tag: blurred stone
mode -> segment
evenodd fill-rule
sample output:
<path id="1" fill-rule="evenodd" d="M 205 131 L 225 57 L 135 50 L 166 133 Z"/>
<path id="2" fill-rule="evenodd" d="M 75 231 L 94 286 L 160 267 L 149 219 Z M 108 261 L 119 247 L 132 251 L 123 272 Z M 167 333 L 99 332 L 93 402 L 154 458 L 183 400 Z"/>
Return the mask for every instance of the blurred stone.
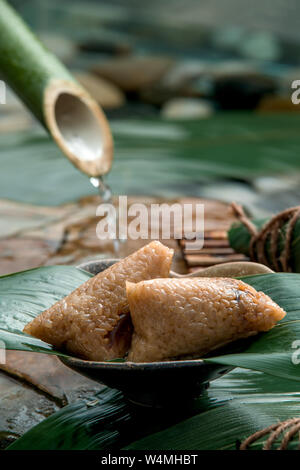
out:
<path id="1" fill-rule="evenodd" d="M 266 96 L 262 98 L 257 107 L 257 111 L 262 112 L 300 112 L 300 105 L 296 105 L 292 103 L 291 98 L 287 96 L 273 95 L 269 95 L 271 96 Z"/>
<path id="2" fill-rule="evenodd" d="M 292 83 L 297 80 L 300 80 L 300 68 L 298 67 L 290 67 L 283 73 L 282 73 L 279 79 L 280 81 L 280 92 L 287 97 L 291 98 L 292 93 L 297 89 L 292 89 Z"/>
<path id="3" fill-rule="evenodd" d="M 239 44 L 245 36 L 245 29 L 240 26 L 234 25 L 232 26 L 220 27 L 216 29 L 213 33 L 211 38 L 211 42 L 214 47 L 224 50 L 236 50 Z"/>
<path id="4" fill-rule="evenodd" d="M 210 117 L 214 111 L 212 105 L 207 101 L 199 99 L 193 98 L 174 98 L 166 103 L 162 109 L 161 113 L 164 118 L 171 119 L 202 119 Z"/>
<path id="5" fill-rule="evenodd" d="M 251 62 L 243 60 L 228 60 L 215 62 L 200 60 L 188 60 L 177 63 L 167 71 L 158 85 L 162 89 L 166 90 L 174 95 L 197 97 L 210 95 L 212 90 L 215 79 L 221 77 L 244 74 L 253 74 L 257 73 L 257 67 Z"/>
<path id="6" fill-rule="evenodd" d="M 238 43 L 238 49 L 241 54 L 248 58 L 260 60 L 276 61 L 280 59 L 281 55 L 281 47 L 279 39 L 272 33 L 265 31 L 256 32 L 250 33 L 239 42 Z"/>
<path id="7" fill-rule="evenodd" d="M 165 88 L 173 91 L 178 92 L 185 90 L 189 87 L 189 83 L 194 79 L 205 74 L 209 73 L 210 69 L 210 64 L 204 61 L 188 60 L 190 61 L 186 61 L 180 62 L 171 67 L 164 76 L 161 81 L 161 85 Z"/>
<path id="8" fill-rule="evenodd" d="M 169 58 L 149 56 L 150 57 L 138 57 L 118 58 L 109 60 L 92 68 L 92 72 L 99 76 L 104 78 L 112 82 L 126 92 L 138 91 L 151 85 L 156 82 L 158 82 L 174 63 L 174 61 Z"/>
<path id="9" fill-rule="evenodd" d="M 79 49 L 82 51 L 92 53 L 96 53 L 121 56 L 127 55 L 132 52 L 132 47 L 130 44 L 123 41 L 116 42 L 98 38 L 87 40 L 79 44 Z"/>
<path id="10" fill-rule="evenodd" d="M 95 100 L 105 109 L 114 109 L 123 106 L 126 100 L 124 93 L 115 85 L 107 80 L 98 76 L 87 73 L 76 73 L 75 75 L 77 79 L 86 89 Z"/>
<path id="11" fill-rule="evenodd" d="M 210 75 L 214 78 L 222 78 L 227 76 L 246 75 L 258 74 L 259 73 L 257 65 L 253 61 L 240 59 L 238 60 L 226 60 L 220 61 L 210 64 L 208 71 L 209 75 Z"/>
<path id="12" fill-rule="evenodd" d="M 300 180 L 300 176 L 297 174 L 289 174 L 291 175 L 273 176 L 263 176 L 255 178 L 253 182 L 253 186 L 257 192 L 265 194 L 278 193 L 280 194 L 284 192 L 286 193 L 295 189 L 299 188 Z"/>
<path id="13" fill-rule="evenodd" d="M 226 60 L 222 61 L 214 62 L 195 60 L 190 60 L 176 63 L 163 77 L 153 90 L 147 90 L 144 94 L 150 95 L 150 91 L 158 102 L 158 97 L 169 94 L 169 99 L 176 96 L 197 97 L 206 97 L 210 98 L 213 94 L 215 81 L 220 78 L 250 74 L 257 74 L 257 67 L 249 61 Z"/>
<path id="14" fill-rule="evenodd" d="M 181 94 L 183 94 L 178 91 L 176 92 L 161 85 L 161 83 L 158 83 L 141 90 L 138 94 L 139 105 L 142 102 L 146 104 L 156 106 L 156 114 L 157 112 L 157 107 L 160 107 L 169 100 Z"/>
<path id="15" fill-rule="evenodd" d="M 202 96 L 202 90 L 199 91 L 199 87 L 197 83 L 195 86 L 195 80 L 200 77 L 206 77 L 209 65 L 205 62 L 194 60 L 185 61 L 176 63 L 171 67 L 168 70 L 159 81 L 143 89 L 139 93 L 139 97 L 141 101 L 152 104 L 156 106 L 161 106 L 169 100 L 178 96 L 191 97 L 197 97 Z"/>
<path id="16" fill-rule="evenodd" d="M 241 74 L 220 76 L 215 80 L 214 85 L 213 97 L 222 109 L 255 109 L 264 96 L 275 92 L 277 87 L 276 82 L 270 77 L 259 74 L 253 74 Z"/>

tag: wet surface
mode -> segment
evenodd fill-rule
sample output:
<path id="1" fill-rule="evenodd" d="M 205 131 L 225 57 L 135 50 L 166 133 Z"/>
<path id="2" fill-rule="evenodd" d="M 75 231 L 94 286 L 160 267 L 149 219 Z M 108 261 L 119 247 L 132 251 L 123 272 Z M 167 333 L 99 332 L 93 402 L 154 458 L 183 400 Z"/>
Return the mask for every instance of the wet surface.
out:
<path id="1" fill-rule="evenodd" d="M 9 436 L 9 440 L 13 439 L 13 436 L 17 436 L 23 434 L 24 432 L 40 422 L 46 417 L 59 409 L 55 402 L 50 400 L 24 384 L 7 375 L 1 374 L 0 379 L 0 437 L 2 433 L 2 437 L 0 443 L 0 447 L 4 445 L 2 441 L 7 442 Z"/>
<path id="2" fill-rule="evenodd" d="M 18 351 L 7 351 L 7 365 L 1 365 L 0 380 L 0 449 L 4 448 L 25 432 L 62 407 L 79 399 L 93 394 L 101 389 L 101 385 L 83 377 L 67 368 L 55 357 L 32 353 L 26 353 Z"/>
<path id="3" fill-rule="evenodd" d="M 54 208 L 49 207 L 31 206 L 0 200 L 0 214 L 10 212 L 9 218 L 12 221 L 8 237 L 6 225 L 0 226 L 0 275 L 45 265 L 66 264 L 76 265 L 92 259 L 116 257 L 114 240 L 99 240 L 96 231 L 97 225 L 102 218 L 96 216 L 96 210 L 101 201 L 98 196 L 91 196 L 80 200 L 76 203 L 64 205 Z M 141 202 L 149 208 L 152 203 L 160 204 L 167 201 L 171 204 L 175 202 L 184 202 L 186 199 L 171 199 L 136 197 L 129 197 L 127 201 L 129 206 L 133 203 Z M 147 243 L 147 239 L 129 240 L 125 243 L 121 243 L 119 252 L 117 257 L 123 257 Z M 225 206 L 221 203 L 214 203 L 210 204 L 207 202 L 209 208 L 214 207 L 217 213 Z M 176 268 L 179 272 L 183 269 L 180 259 L 175 258 Z M 164 241 L 173 248 L 177 247 L 177 242 L 171 239 Z M 40 213 L 44 214 L 39 223 L 38 218 Z M 195 203 L 202 200 L 189 199 Z M 117 204 L 118 200 L 114 197 L 114 203 Z M 22 219 L 18 217 L 22 212 Z M 47 218 L 47 213 L 51 215 Z"/>

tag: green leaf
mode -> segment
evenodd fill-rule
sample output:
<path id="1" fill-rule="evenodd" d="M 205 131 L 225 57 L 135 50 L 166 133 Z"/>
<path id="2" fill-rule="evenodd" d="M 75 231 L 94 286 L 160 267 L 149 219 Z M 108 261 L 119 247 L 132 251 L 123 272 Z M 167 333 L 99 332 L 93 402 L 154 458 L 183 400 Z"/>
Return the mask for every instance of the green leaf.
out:
<path id="1" fill-rule="evenodd" d="M 22 332 L 24 326 L 40 313 L 44 310 L 48 308 L 91 277 L 89 273 L 70 266 L 48 266 L 0 277 L 0 338 L 4 343 L 7 349 L 42 352 L 62 355 L 60 351 L 55 351 L 51 345 L 30 336 Z"/>
<path id="2" fill-rule="evenodd" d="M 144 438 L 130 444 L 126 449 L 153 449 L 174 450 L 178 449 L 191 450 L 195 449 L 204 450 L 236 450 L 237 444 L 253 433 L 279 421 L 299 415 L 299 388 L 293 382 L 266 376 L 264 374 L 251 371 L 236 369 L 226 376 L 213 382 L 208 392 L 208 396 L 213 403 L 212 408 L 208 408 L 202 412 L 167 429 Z"/>
<path id="3" fill-rule="evenodd" d="M 299 415 L 300 398 L 299 386 L 296 382 L 268 376 L 262 373 L 241 369 L 236 369 L 227 375 L 211 383 L 207 392 L 192 403 L 178 402 L 178 408 L 158 409 L 136 407 L 125 401 L 120 392 L 106 388 L 96 395 L 67 406 L 32 429 L 10 446 L 8 450 L 54 450 L 117 449 L 121 448 L 151 450 L 208 450 L 235 449 L 238 441 L 241 441 L 254 432 L 278 421 Z M 93 406 L 89 407 L 89 401 Z"/>

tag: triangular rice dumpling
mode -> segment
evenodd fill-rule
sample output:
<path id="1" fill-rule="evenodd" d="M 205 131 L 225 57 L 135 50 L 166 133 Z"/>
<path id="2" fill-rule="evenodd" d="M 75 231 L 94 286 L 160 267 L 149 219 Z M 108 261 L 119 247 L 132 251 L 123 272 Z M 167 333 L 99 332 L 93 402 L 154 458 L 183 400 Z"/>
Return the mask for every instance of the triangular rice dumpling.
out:
<path id="1" fill-rule="evenodd" d="M 140 282 L 136 284 L 127 281 L 127 293 L 130 311 L 134 329 L 128 360 L 135 362 L 150 362 L 171 359 L 184 356 L 195 357 L 200 357 L 210 351 L 235 340 L 244 338 L 272 328 L 286 313 L 272 299 L 262 292 L 258 292 L 251 286 L 237 279 L 221 278 L 185 278 L 181 279 L 157 279 Z"/>
<path id="2" fill-rule="evenodd" d="M 157 278 L 168 277 L 174 251 L 157 241 L 153 241 L 139 250 L 84 283 L 66 297 L 56 303 L 25 326 L 24 332 L 47 342 L 76 356 L 90 360 L 102 361 L 124 356 L 130 345 L 132 330 L 125 285 L 126 281 L 137 282 Z"/>

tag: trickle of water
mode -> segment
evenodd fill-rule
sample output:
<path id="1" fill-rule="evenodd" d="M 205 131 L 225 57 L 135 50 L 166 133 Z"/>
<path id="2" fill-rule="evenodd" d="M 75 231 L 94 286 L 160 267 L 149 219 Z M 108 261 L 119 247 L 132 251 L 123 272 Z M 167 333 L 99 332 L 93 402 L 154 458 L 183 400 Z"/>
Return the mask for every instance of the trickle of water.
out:
<path id="1" fill-rule="evenodd" d="M 112 192 L 109 186 L 104 182 L 103 177 L 91 177 L 90 180 L 91 184 L 96 188 L 97 188 L 100 194 L 101 199 L 105 202 L 113 203 L 112 202 Z"/>
<path id="2" fill-rule="evenodd" d="M 98 177 L 92 177 L 91 176 L 90 181 L 93 186 L 98 189 L 101 198 L 103 202 L 111 204 L 113 204 L 112 193 L 111 189 L 110 188 L 104 181 L 102 176 Z M 116 257 L 120 257 L 120 242 L 122 241 L 117 238 L 117 234 L 115 234 L 115 238 L 116 237 L 113 241 L 114 253 Z M 116 222 L 116 226 L 118 227 L 118 219 Z M 117 218 L 118 216 L 118 210 L 117 212 Z M 108 223 L 110 222 L 108 219 Z"/>

